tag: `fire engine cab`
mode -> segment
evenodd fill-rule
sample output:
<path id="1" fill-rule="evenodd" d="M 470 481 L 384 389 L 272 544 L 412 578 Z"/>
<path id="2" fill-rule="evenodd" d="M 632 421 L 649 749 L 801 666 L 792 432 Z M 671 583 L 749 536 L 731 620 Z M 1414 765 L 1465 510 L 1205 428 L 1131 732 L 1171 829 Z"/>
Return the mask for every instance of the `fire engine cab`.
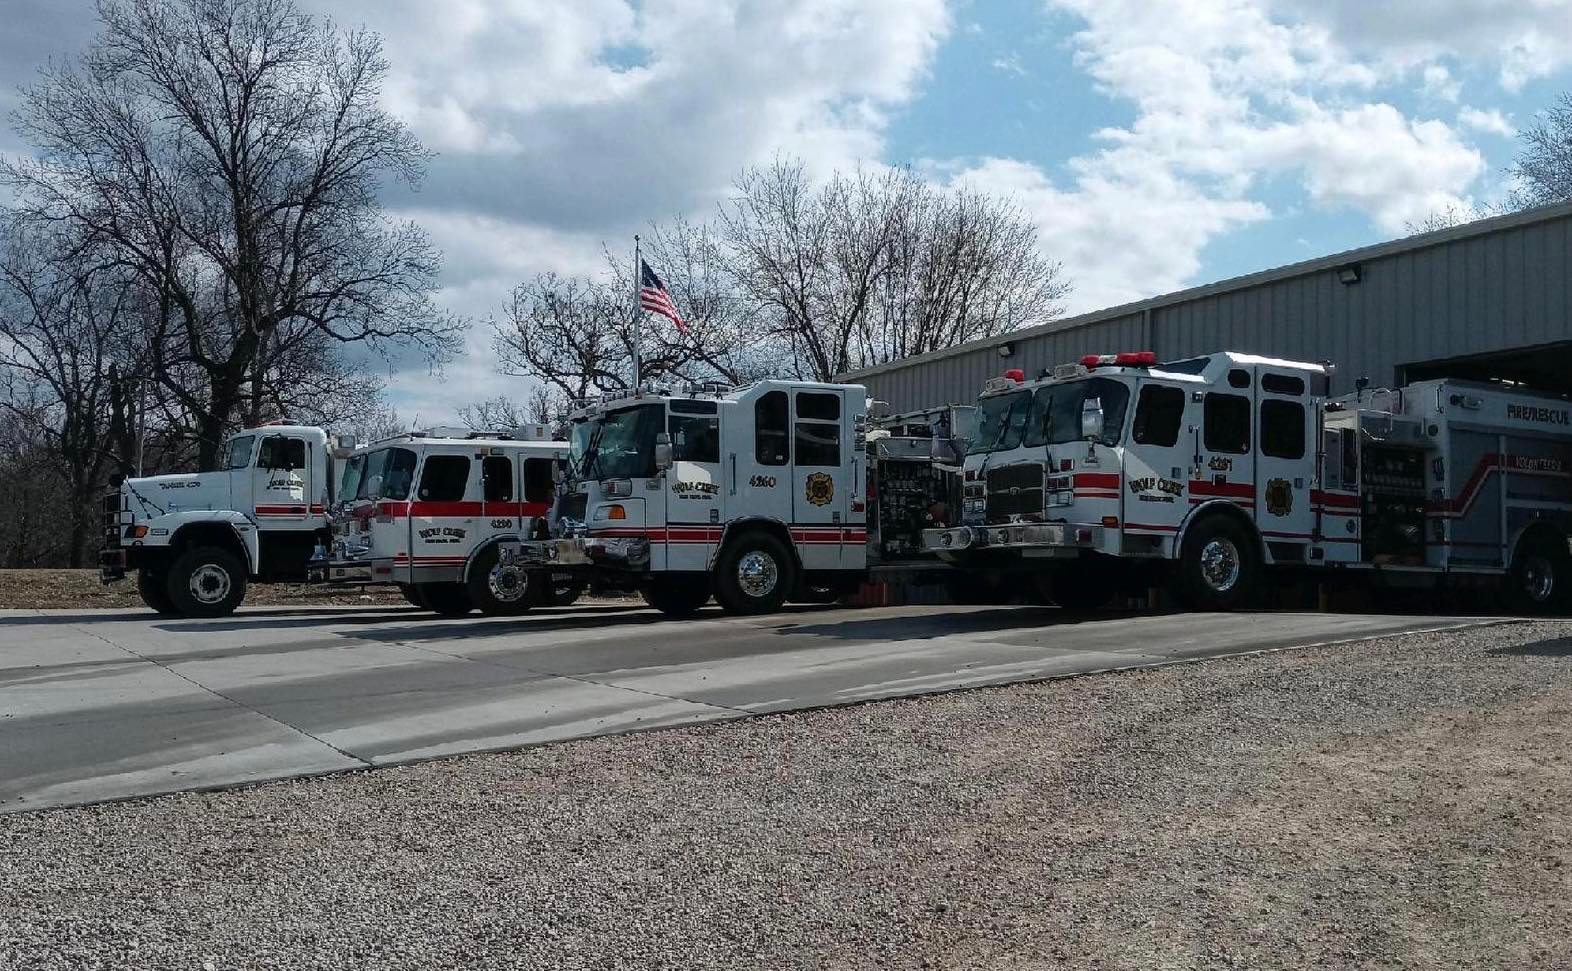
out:
<path id="1" fill-rule="evenodd" d="M 332 583 L 396 583 L 410 602 L 442 614 L 461 615 L 477 608 L 488 614 L 520 613 L 542 603 L 569 603 L 578 596 L 578 589 L 514 562 L 499 562 L 499 544 L 548 535 L 548 517 L 569 445 L 551 439 L 544 425 L 504 433 L 438 429 L 399 435 L 358 449 L 346 462 L 335 508 L 332 550 L 322 550 L 313 564 L 314 580 Z"/>
<path id="2" fill-rule="evenodd" d="M 869 404 L 862 386 L 769 380 L 734 389 L 713 385 L 678 391 L 650 391 L 588 403 L 570 417 L 570 480 L 557 514 L 560 540 L 546 552 L 555 563 L 587 565 L 602 582 L 639 589 L 650 604 L 670 615 L 692 614 L 713 596 L 730 612 L 753 613 L 772 610 L 789 598 L 823 597 L 860 583 L 867 565 L 866 492 L 868 487 L 863 448 Z"/>
<path id="3" fill-rule="evenodd" d="M 989 381 L 978 401 L 978 425 L 964 464 L 962 523 L 923 531 L 923 545 L 947 561 L 968 567 L 1031 571 L 1047 578 L 1051 596 L 1065 606 L 1097 606 L 1132 579 L 1172 578 L 1181 597 L 1197 609 L 1227 609 L 1245 602 L 1267 567 L 1359 570 L 1382 582 L 1417 585 L 1464 577 L 1507 579 L 1507 590 L 1529 609 L 1565 604 L 1572 581 L 1572 403 L 1509 386 L 1442 380 L 1330 399 L 1326 395 L 1329 366 L 1227 352 L 1162 364 L 1149 352 L 1085 357 L 1028 382 L 1019 371 Z"/>

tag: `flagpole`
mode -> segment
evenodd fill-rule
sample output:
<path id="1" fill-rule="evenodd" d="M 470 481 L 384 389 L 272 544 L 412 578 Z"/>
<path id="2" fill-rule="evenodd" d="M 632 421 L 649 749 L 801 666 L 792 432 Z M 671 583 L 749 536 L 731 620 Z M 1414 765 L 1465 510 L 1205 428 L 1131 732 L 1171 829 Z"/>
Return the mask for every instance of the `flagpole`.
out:
<path id="1" fill-rule="evenodd" d="M 641 380 L 641 361 L 640 346 L 642 315 L 640 307 L 641 271 L 640 242 L 639 234 L 635 234 L 635 243 L 633 271 L 633 385 L 635 394 L 637 394 Z"/>

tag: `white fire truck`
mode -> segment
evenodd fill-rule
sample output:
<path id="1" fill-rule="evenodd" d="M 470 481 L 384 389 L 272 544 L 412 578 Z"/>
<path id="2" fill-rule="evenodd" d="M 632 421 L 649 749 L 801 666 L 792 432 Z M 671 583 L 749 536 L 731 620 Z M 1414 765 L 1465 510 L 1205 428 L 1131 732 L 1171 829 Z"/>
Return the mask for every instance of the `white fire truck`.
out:
<path id="1" fill-rule="evenodd" d="M 1049 579 L 1052 598 L 1065 605 L 1096 606 L 1133 579 L 1139 585 L 1170 577 L 1191 607 L 1229 609 L 1245 601 L 1268 567 L 1342 570 L 1382 584 L 1423 585 L 1462 580 L 1500 582 L 1524 609 L 1567 605 L 1572 576 L 1572 403 L 1504 385 L 1438 380 L 1336 398 L 1326 397 L 1328 366 L 1225 352 L 1160 365 L 1150 352 L 1086 357 L 1028 382 L 1019 370 L 989 381 L 979 401 L 979 424 L 964 465 L 962 522 L 924 531 L 923 545 L 945 560 L 971 569 L 1026 570 Z"/>
<path id="2" fill-rule="evenodd" d="M 604 584 L 639 590 L 650 604 L 671 616 L 690 615 L 714 596 L 730 613 L 772 611 L 787 599 L 820 600 L 858 587 L 872 565 L 890 565 L 904 558 L 936 564 L 921 548 L 920 528 L 944 520 L 954 477 L 934 462 L 936 448 L 942 457 L 946 414 L 910 416 L 902 435 L 874 429 L 863 386 L 769 380 L 734 389 L 711 386 L 679 392 L 651 391 L 595 402 L 571 416 L 570 479 L 558 508 L 556 537 L 548 542 L 511 544 L 505 556 L 538 568 L 578 569 Z M 870 502 L 880 512 L 870 521 Z"/>
<path id="3" fill-rule="evenodd" d="M 240 431 L 225 441 L 219 471 L 120 479 L 103 501 L 104 536 L 100 556 L 100 577 L 106 583 L 124 578 L 128 570 L 136 570 L 138 591 L 147 606 L 163 614 L 218 616 L 232 612 L 243 600 L 248 582 L 298 582 L 306 580 L 309 560 L 329 536 L 328 509 L 334 499 L 334 468 L 335 446 L 322 428 L 279 423 Z"/>
<path id="4" fill-rule="evenodd" d="M 332 547 L 312 564 L 312 579 L 332 583 L 396 583 L 410 602 L 444 615 L 461 615 L 477 609 L 486 614 L 519 614 L 538 604 L 565 605 L 578 598 L 581 587 L 574 578 L 499 560 L 499 544 L 546 537 L 548 517 L 569 445 L 551 440 L 545 426 L 536 425 L 504 434 L 442 429 L 396 436 L 359 449 L 347 460 L 334 517 Z"/>

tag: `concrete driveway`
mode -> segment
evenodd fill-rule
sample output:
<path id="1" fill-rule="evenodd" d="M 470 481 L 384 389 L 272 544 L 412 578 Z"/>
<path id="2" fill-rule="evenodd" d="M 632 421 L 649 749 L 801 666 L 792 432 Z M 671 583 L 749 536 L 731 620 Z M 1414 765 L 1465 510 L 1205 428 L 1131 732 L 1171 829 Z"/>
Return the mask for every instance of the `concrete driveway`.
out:
<path id="1" fill-rule="evenodd" d="M 411 609 L 248 610 L 221 620 L 184 620 L 108 611 L 0 611 L 0 813 L 398 763 L 444 755 L 1118 668 L 1476 623 L 1474 619 L 1314 614 L 1147 615 L 1087 620 L 1046 608 L 901 607 L 861 610 L 815 608 L 744 620 L 709 612 L 681 623 L 632 607 L 587 606 L 505 619 L 437 619 Z"/>

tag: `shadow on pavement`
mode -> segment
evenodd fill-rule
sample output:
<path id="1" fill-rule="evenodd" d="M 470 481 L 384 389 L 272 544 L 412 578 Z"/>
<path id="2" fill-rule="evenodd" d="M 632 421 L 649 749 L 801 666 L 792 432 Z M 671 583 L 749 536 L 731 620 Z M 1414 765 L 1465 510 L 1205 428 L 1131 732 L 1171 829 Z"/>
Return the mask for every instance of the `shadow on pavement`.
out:
<path id="1" fill-rule="evenodd" d="M 156 625 L 158 629 L 176 633 L 217 633 L 248 630 L 280 630 L 338 625 L 375 625 L 421 617 L 431 624 L 442 622 L 479 624 L 482 630 L 491 631 L 501 626 L 510 626 L 522 623 L 534 629 L 542 622 L 533 618 L 569 617 L 591 622 L 605 616 L 624 615 L 645 609 L 642 604 L 559 608 L 539 608 L 530 613 L 511 618 L 489 618 L 476 613 L 454 617 L 445 617 L 412 607 L 338 614 L 326 613 L 280 619 L 281 613 L 260 614 L 243 614 L 211 620 L 186 620 L 170 619 Z"/>
<path id="2" fill-rule="evenodd" d="M 1552 657 L 1572 657 L 1572 638 L 1559 638 L 1520 645 L 1489 650 L 1488 654 L 1498 656 Z"/>
<path id="3" fill-rule="evenodd" d="M 1025 627 L 1070 626 L 1144 616 L 1157 617 L 1167 614 L 1151 611 L 1094 612 L 1070 611 L 1050 606 L 1032 607 L 1009 606 L 956 613 L 932 613 L 906 617 L 857 618 L 818 624 L 787 624 L 774 627 L 776 634 L 809 635 L 862 641 L 927 639 L 982 632 L 1007 633 L 1012 630 Z"/>

